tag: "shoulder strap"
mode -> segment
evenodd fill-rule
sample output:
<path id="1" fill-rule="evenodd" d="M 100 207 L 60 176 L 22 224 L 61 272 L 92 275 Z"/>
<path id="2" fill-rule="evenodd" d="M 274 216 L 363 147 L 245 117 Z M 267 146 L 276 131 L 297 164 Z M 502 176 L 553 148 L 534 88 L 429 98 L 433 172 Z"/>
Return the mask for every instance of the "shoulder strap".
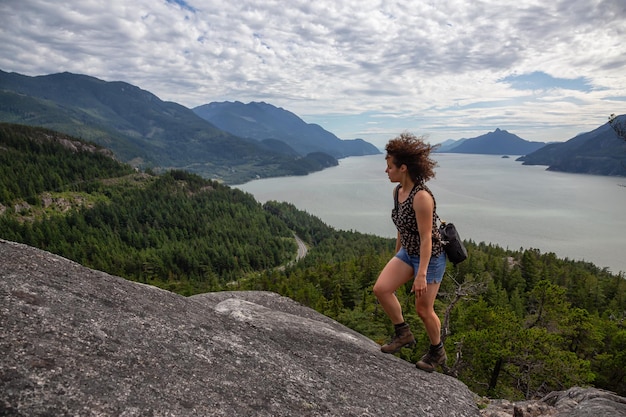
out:
<path id="1" fill-rule="evenodd" d="M 394 206 L 396 210 L 398 209 L 398 205 L 399 205 L 398 199 L 399 189 L 401 186 L 399 183 L 394 190 Z"/>

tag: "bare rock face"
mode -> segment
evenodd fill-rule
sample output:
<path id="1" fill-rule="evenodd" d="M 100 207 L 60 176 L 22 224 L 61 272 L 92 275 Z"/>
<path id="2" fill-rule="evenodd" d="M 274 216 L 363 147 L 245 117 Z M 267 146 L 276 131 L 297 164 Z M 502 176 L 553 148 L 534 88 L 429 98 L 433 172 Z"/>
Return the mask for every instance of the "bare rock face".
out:
<path id="1" fill-rule="evenodd" d="M 473 394 L 458 380 L 439 373 L 428 374 L 393 356 L 382 354 L 377 344 L 330 319 L 277 294 L 261 292 L 229 292 L 204 294 L 188 298 L 86 268 L 61 257 L 23 245 L 0 240 L 0 416 L 389 416 L 480 417 Z"/>
<path id="2" fill-rule="evenodd" d="M 564 391 L 553 392 L 544 397 L 541 401 L 554 407 L 557 410 L 556 417 L 598 417 L 602 416 L 613 417 L 626 417 L 626 398 L 619 396 L 614 393 L 599 389 L 591 388 L 584 389 L 579 387 L 574 387 Z"/>
<path id="3" fill-rule="evenodd" d="M 626 398 L 618 396 L 614 393 L 594 388 L 586 388 L 574 387 L 564 391 L 556 391 L 549 394 L 540 400 L 523 401 L 515 403 L 504 400 L 497 400 L 491 401 L 488 407 L 481 411 L 481 417 L 626 417 Z"/>

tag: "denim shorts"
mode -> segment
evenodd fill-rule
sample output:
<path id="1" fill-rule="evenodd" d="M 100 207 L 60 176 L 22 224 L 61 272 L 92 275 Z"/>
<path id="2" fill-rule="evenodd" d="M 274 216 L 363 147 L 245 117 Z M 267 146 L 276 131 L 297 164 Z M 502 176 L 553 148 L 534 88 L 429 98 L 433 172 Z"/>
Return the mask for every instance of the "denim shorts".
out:
<path id="1" fill-rule="evenodd" d="M 446 269 L 446 256 L 444 252 L 440 255 L 435 257 L 431 257 L 428 267 L 426 279 L 429 284 L 441 282 Z M 404 262 L 413 267 L 414 271 L 414 276 L 417 274 L 420 261 L 420 256 L 410 256 L 402 246 L 395 256 Z"/>

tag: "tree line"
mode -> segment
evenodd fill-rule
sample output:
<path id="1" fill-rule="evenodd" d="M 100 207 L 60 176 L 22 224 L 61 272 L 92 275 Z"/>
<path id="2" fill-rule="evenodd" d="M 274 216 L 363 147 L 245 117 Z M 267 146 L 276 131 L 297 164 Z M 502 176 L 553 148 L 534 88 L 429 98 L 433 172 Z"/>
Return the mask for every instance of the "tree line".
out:
<path id="1" fill-rule="evenodd" d="M 77 151 L 61 141 L 43 140 L 54 136 L 51 131 L 2 124 L 0 138 L 0 237 L 54 252 L 92 268 L 187 295 L 220 290 L 270 290 L 300 302 L 382 344 L 392 334 L 392 326 L 370 290 L 379 273 L 393 253 L 395 240 L 355 232 L 336 230 L 291 204 L 271 201 L 261 205 L 251 195 L 183 171 L 171 171 L 158 176 L 139 172 L 98 152 Z M 590 263 L 565 259 L 530 248 L 515 250 L 466 240 L 470 258 L 456 267 L 449 265 L 435 307 L 442 320 L 443 338 L 450 357 L 446 372 L 460 379 L 477 394 L 513 400 L 538 397 L 555 390 L 591 385 L 626 395 L 626 328 L 626 281 L 623 273 L 613 274 Z M 421 326 L 412 306 L 414 301 L 409 284 L 397 292 L 408 320 L 416 330 Z M 418 337 L 418 349 L 404 349 L 396 355 L 414 363 L 429 343 L 424 333 Z M 310 246 L 307 257 L 294 263 L 296 249 L 294 232 Z"/>
<path id="2" fill-rule="evenodd" d="M 590 263 L 558 258 L 554 253 L 543 253 L 535 249 L 508 250 L 492 244 L 465 241 L 469 251 L 469 259 L 455 267 L 449 263 L 435 307 L 442 320 L 443 339 L 451 355 L 446 372 L 461 379 L 473 392 L 494 398 L 525 399 L 541 397 L 550 392 L 576 386 L 594 386 L 625 394 L 626 346 L 626 282 L 623 273 L 613 274 Z M 331 229 L 326 237 L 309 251 L 307 258 L 285 271 L 268 271 L 237 283 L 240 289 L 274 291 L 307 305 L 382 344 L 393 332 L 391 324 L 374 297 L 371 289 L 381 269 L 393 254 L 394 240 Z M 422 328 L 413 306 L 414 300 L 409 283 L 397 292 L 408 322 L 416 329 Z M 418 339 L 418 349 L 404 349 L 398 356 L 415 363 L 428 346 L 428 338 L 423 333 Z M 285 210 L 294 210 L 289 204 L 282 204 Z M 277 203 L 269 203 L 275 213 Z"/>

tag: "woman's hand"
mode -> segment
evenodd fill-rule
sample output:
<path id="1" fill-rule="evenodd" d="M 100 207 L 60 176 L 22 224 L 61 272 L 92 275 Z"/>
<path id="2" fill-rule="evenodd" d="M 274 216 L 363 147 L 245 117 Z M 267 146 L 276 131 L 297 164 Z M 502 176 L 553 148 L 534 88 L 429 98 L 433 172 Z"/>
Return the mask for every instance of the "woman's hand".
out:
<path id="1" fill-rule="evenodd" d="M 417 275 L 414 281 L 412 288 L 412 292 L 414 292 L 416 297 L 418 297 L 425 294 L 427 290 L 426 274 L 422 275 L 424 276 L 418 275 Z"/>

